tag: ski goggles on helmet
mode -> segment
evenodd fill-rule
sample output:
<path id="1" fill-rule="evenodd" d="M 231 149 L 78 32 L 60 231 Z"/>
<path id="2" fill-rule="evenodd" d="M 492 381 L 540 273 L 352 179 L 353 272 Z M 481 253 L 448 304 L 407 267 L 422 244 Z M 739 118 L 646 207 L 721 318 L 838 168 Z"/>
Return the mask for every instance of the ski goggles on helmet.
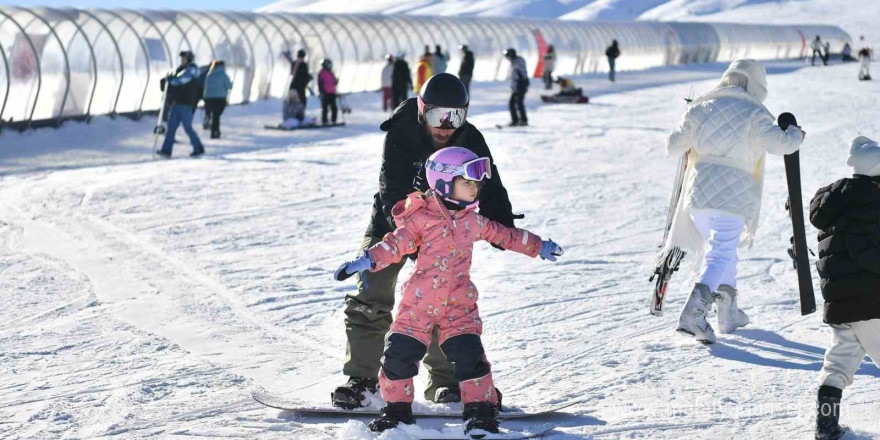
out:
<path id="1" fill-rule="evenodd" d="M 435 107 L 427 109 L 424 113 L 425 122 L 431 127 L 445 129 L 456 129 L 462 126 L 466 120 L 467 108 Z"/>
<path id="2" fill-rule="evenodd" d="M 491 179 L 492 176 L 490 159 L 485 157 L 473 159 L 460 165 L 453 165 L 436 162 L 429 160 L 426 161 L 426 168 L 440 172 L 462 177 L 467 180 L 478 181 L 482 181 L 484 178 Z"/>

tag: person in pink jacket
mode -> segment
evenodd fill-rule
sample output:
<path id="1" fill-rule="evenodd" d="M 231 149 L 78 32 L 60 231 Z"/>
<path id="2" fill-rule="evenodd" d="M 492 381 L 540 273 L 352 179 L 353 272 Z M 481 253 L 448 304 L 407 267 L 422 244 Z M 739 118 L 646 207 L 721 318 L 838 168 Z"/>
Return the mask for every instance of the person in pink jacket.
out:
<path id="1" fill-rule="evenodd" d="M 482 325 L 477 306 L 478 292 L 469 275 L 474 241 L 484 240 L 516 252 L 553 261 L 564 252 L 553 240 L 544 241 L 538 236 L 522 229 L 505 227 L 476 213 L 477 196 L 484 179 L 491 179 L 490 159 L 478 157 L 467 148 L 448 147 L 437 151 L 426 162 L 426 176 L 430 189 L 427 193 L 414 192 L 394 206 L 392 213 L 397 228 L 355 260 L 341 264 L 333 276 L 340 281 L 365 270 L 376 271 L 398 262 L 408 254 L 418 253 L 414 269 L 409 279 L 402 285 L 403 295 L 386 341 L 379 376 L 381 394 L 387 404 L 370 426 L 371 430 L 379 432 L 395 427 L 400 423 L 414 424 L 411 406 L 414 396 L 413 379 L 431 341 L 433 329 L 438 327 L 441 350 L 454 367 L 464 405 L 465 434 L 475 435 L 498 432 L 497 409 L 498 396 L 481 342 Z"/>
<path id="2" fill-rule="evenodd" d="M 331 122 L 335 125 L 337 121 L 337 106 L 336 102 L 337 96 L 337 88 L 338 80 L 332 72 L 332 61 L 328 59 L 323 59 L 321 63 L 322 68 L 318 74 L 317 80 L 322 107 L 321 118 L 322 124 L 327 125 L 328 123 L 327 117 L 328 107 L 331 111 Z"/>

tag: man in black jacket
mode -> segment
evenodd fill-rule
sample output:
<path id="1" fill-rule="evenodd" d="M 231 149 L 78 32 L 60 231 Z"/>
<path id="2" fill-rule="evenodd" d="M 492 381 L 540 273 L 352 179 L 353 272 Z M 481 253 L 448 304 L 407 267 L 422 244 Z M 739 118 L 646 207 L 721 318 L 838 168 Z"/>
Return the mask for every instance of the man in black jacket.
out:
<path id="1" fill-rule="evenodd" d="M 481 132 L 465 120 L 469 101 L 464 85 L 454 75 L 443 73 L 431 77 L 423 86 L 418 97 L 405 101 L 380 128 L 387 132 L 379 181 L 379 190 L 374 197 L 373 214 L 359 253 L 380 241 L 385 234 L 395 229 L 391 211 L 394 205 L 415 190 L 426 191 L 429 185 L 425 180 L 424 163 L 433 152 L 448 146 L 460 146 L 470 149 L 479 157 L 492 157 Z M 346 384 L 337 388 L 331 397 L 335 406 L 354 408 L 364 405 L 364 392 L 376 392 L 378 385 L 378 374 L 384 346 L 384 337 L 391 325 L 397 275 L 405 263 L 405 259 L 378 272 L 364 272 L 358 280 L 358 292 L 346 297 L 345 319 L 347 340 L 346 361 L 342 372 L 351 378 Z M 452 369 L 439 348 L 436 331 L 424 361 L 431 377 L 425 391 L 426 399 L 438 402 L 460 401 L 460 393 Z M 515 217 L 506 190 L 502 184 L 494 160 L 492 160 L 492 175 L 480 192 L 479 198 L 481 215 L 512 228 Z"/>
<path id="2" fill-rule="evenodd" d="M 291 74 L 292 78 L 290 86 L 290 90 L 295 90 L 303 106 L 303 110 L 305 110 L 307 103 L 305 90 L 313 77 L 308 71 L 308 65 L 305 60 L 306 51 L 302 49 L 298 50 L 296 60 L 293 59 L 290 51 L 281 52 L 291 64 Z"/>
<path id="3" fill-rule="evenodd" d="M 395 58 L 392 74 L 392 104 L 394 109 L 407 99 L 409 90 L 412 86 L 412 77 L 409 65 L 406 61 L 404 53 L 399 53 Z"/>
<path id="4" fill-rule="evenodd" d="M 819 190 L 811 202 L 810 221 L 819 230 L 819 260 L 816 265 L 820 276 L 822 293 L 825 300 L 824 319 L 833 329 L 833 343 L 825 354 L 818 394 L 816 440 L 832 440 L 840 438 L 847 429 L 839 425 L 839 408 L 843 389 L 852 384 L 854 375 L 866 353 L 880 366 L 880 145 L 867 137 L 857 137 L 852 143 L 848 162 L 854 172 L 853 178 L 845 178 Z"/>
<path id="5" fill-rule="evenodd" d="M 469 92 L 470 83 L 473 75 L 473 71 L 475 63 L 473 52 L 469 50 L 468 45 L 460 45 L 459 47 L 462 53 L 463 59 L 460 65 L 458 73 L 459 78 L 465 86 L 466 90 Z"/>

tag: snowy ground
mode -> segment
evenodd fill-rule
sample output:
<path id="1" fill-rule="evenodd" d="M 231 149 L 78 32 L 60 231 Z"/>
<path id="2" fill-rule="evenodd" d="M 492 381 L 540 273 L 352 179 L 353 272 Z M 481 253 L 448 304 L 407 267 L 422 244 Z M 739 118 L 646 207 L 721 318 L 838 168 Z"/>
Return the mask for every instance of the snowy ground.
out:
<path id="1" fill-rule="evenodd" d="M 207 141 L 208 156 L 197 160 L 151 161 L 151 121 L 106 120 L 23 133 L 0 134 L 0 390 L 0 438 L 239 438 L 286 439 L 375 438 L 364 428 L 368 418 L 308 418 L 259 406 L 247 396 L 256 385 L 318 403 L 327 401 L 331 388 L 343 381 L 342 299 L 355 285 L 331 281 L 330 271 L 355 252 L 367 223 L 380 162 L 382 135 L 375 126 L 383 119 L 377 93 L 350 97 L 354 110 L 345 128 L 293 133 L 262 131 L 262 125 L 277 122 L 277 100 L 229 108 L 222 141 Z M 612 88 L 597 75 L 579 80 L 593 99 L 589 106 L 539 105 L 537 81 L 528 97 L 532 127 L 497 130 L 493 125 L 507 121 L 504 84 L 477 84 L 470 120 L 485 133 L 516 211 L 527 215 L 519 224 L 565 246 L 566 254 L 556 265 L 479 245 L 472 274 L 481 290 L 486 347 L 506 402 L 523 406 L 586 399 L 563 414 L 530 422 L 509 422 L 504 425 L 517 431 L 557 425 L 553 438 L 809 438 L 818 370 L 831 334 L 819 315 L 799 316 L 796 275 L 785 252 L 791 227 L 782 206 L 786 195 L 781 157 L 768 160 L 762 223 L 756 247 L 743 254 L 740 279 L 741 304 L 754 324 L 708 347 L 677 337 L 673 329 L 692 277 L 679 275 L 670 291 L 667 316 L 656 318 L 647 313 L 652 258 L 661 237 L 675 160 L 664 156 L 663 139 L 680 118 L 689 89 L 704 93 L 716 83 L 723 66 L 712 65 L 623 74 Z M 857 83 L 855 64 L 801 69 L 802 63 L 776 63 L 771 66 L 769 109 L 794 112 L 808 134 L 801 158 L 805 199 L 821 186 L 848 174 L 844 161 L 850 139 L 860 134 L 877 137 L 879 83 Z M 880 438 L 880 370 L 866 360 L 844 397 L 842 421 L 856 429 L 851 439 Z M 452 420 L 422 423 L 425 430 L 382 435 L 381 440 L 446 435 L 458 429 Z M 189 153 L 186 142 L 175 145 L 175 153 Z M 810 244 L 815 248 L 815 231 L 808 227 Z"/>

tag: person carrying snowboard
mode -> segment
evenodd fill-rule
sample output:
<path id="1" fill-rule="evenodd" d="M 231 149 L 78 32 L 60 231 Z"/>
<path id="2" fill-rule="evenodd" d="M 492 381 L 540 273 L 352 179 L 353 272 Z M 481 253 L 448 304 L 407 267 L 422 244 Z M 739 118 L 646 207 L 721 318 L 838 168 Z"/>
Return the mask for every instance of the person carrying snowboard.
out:
<path id="1" fill-rule="evenodd" d="M 451 145 L 458 145 L 473 151 L 477 156 L 491 159 L 492 155 L 480 131 L 466 120 L 469 99 L 463 83 L 452 74 L 446 73 L 429 78 L 417 97 L 404 101 L 379 128 L 386 132 L 378 190 L 374 197 L 372 220 L 363 238 L 361 250 L 369 249 L 396 227 L 391 211 L 395 204 L 414 191 L 427 191 L 429 187 L 425 178 L 424 162 L 436 151 Z M 333 406 L 351 409 L 369 404 L 368 395 L 378 389 L 378 377 L 385 336 L 391 326 L 397 276 L 404 265 L 402 261 L 375 272 L 369 271 L 360 273 L 357 292 L 347 295 L 345 304 L 346 356 L 343 373 L 350 378 L 347 383 L 336 388 L 331 397 Z M 439 348 L 436 340 L 429 345 L 424 363 L 430 376 L 424 395 L 426 400 L 441 403 L 460 401 L 460 391 L 451 366 Z M 491 173 L 478 194 L 480 215 L 510 228 L 514 227 L 515 216 L 495 163 L 491 162 Z"/>
<path id="2" fill-rule="evenodd" d="M 832 344 L 825 354 L 818 393 L 815 439 L 820 440 L 837 440 L 847 431 L 839 425 L 840 405 L 843 389 L 852 384 L 855 373 L 867 352 L 876 365 L 880 368 L 880 226 L 880 146 L 873 140 L 860 136 L 852 141 L 847 164 L 852 167 L 854 177 L 842 179 L 818 190 L 810 204 L 810 221 L 819 231 L 819 260 L 816 264 L 821 280 L 822 294 L 825 300 L 824 320 L 832 329 Z"/>
<path id="3" fill-rule="evenodd" d="M 354 260 L 342 264 L 335 273 L 335 278 L 341 281 L 356 273 L 381 270 L 400 261 L 408 255 L 418 253 L 413 274 L 403 286 L 403 296 L 387 337 L 379 375 L 379 387 L 386 404 L 369 428 L 376 433 L 397 427 L 399 423 L 411 424 L 415 422 L 411 408 L 414 394 L 413 379 L 436 330 L 442 352 L 453 365 L 464 405 L 465 435 L 498 433 L 497 409 L 498 397 L 492 379 L 491 369 L 480 340 L 482 325 L 477 306 L 478 290 L 469 277 L 474 241 L 483 240 L 516 252 L 553 261 L 564 252 L 551 240 L 543 241 L 539 236 L 522 229 L 510 228 L 477 214 L 478 194 L 485 178 L 491 179 L 491 160 L 462 147 L 446 147 L 432 154 L 425 163 L 429 192 L 414 192 L 395 204 L 391 212 L 397 228 Z M 446 112 L 429 121 L 440 124 L 459 118 L 455 113 Z"/>
<path id="4" fill-rule="evenodd" d="M 193 150 L 190 156 L 195 157 L 204 154 L 204 147 L 198 135 L 193 129 L 192 125 L 193 115 L 199 92 L 198 78 L 199 72 L 198 66 L 194 62 L 194 54 L 189 51 L 181 51 L 180 56 L 181 63 L 176 74 L 168 76 L 162 79 L 161 84 L 162 88 L 169 87 L 169 99 L 172 103 L 169 111 L 168 128 L 161 148 L 157 153 L 161 158 L 171 158 L 176 129 L 182 125 L 192 144 Z"/>
<path id="5" fill-rule="evenodd" d="M 322 68 L 318 74 L 317 82 L 322 106 L 321 121 L 322 125 L 327 125 L 328 121 L 327 117 L 328 109 L 331 110 L 331 118 L 332 124 L 336 124 L 338 110 L 336 101 L 337 97 L 337 88 L 338 80 L 332 72 L 332 61 L 329 59 L 323 59 L 321 63 Z"/>
<path id="6" fill-rule="evenodd" d="M 673 220 L 672 227 L 661 255 L 676 246 L 691 255 L 694 267 L 699 267 L 705 255 L 705 265 L 680 315 L 677 331 L 693 336 L 703 343 L 713 343 L 716 339 L 714 331 L 706 318 L 712 304 L 716 304 L 719 332 L 728 334 L 750 322 L 748 316 L 739 309 L 736 282 L 738 256 L 737 248 L 741 241 L 752 244 L 758 225 L 762 194 L 765 157 L 767 152 L 778 155 L 790 154 L 798 150 L 806 134 L 798 127 L 793 125 L 783 132 L 763 104 L 767 94 L 766 70 L 757 60 L 740 59 L 732 62 L 724 73 L 720 85 L 690 104 L 679 127 L 668 136 L 666 146 L 669 154 L 677 158 L 690 151 L 685 184 Z"/>

